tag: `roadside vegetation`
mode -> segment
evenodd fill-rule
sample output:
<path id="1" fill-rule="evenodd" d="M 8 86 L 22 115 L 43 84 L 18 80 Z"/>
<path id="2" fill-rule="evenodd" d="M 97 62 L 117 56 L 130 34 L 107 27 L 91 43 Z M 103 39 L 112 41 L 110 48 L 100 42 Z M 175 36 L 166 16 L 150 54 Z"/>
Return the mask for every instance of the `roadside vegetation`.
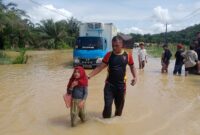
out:
<path id="1" fill-rule="evenodd" d="M 0 64 L 11 64 L 12 63 L 11 58 L 6 55 L 5 52 L 1 51 L 0 54 Z"/>
<path id="2" fill-rule="evenodd" d="M 0 64 L 26 64 L 27 60 L 28 60 L 28 56 L 26 54 L 26 50 L 23 49 L 19 50 L 20 51 L 14 53 L 11 51 L 0 51 Z"/>
<path id="3" fill-rule="evenodd" d="M 162 45 L 158 44 L 152 44 L 146 47 L 146 49 L 148 54 L 153 57 L 161 57 L 162 53 L 163 53 L 163 49 Z M 178 44 L 168 44 L 168 47 L 169 49 L 172 53 L 172 57 L 173 59 L 175 54 L 177 49 L 176 45 Z M 187 47 L 189 46 L 185 46 L 185 49 L 189 48 Z"/>
<path id="4" fill-rule="evenodd" d="M 72 48 L 75 43 L 75 39 L 77 38 L 79 31 L 78 27 L 80 23 L 81 22 L 74 18 L 73 17 L 66 20 L 55 21 L 51 19 L 41 20 L 40 23 L 35 24 L 31 22 L 30 18 L 26 13 L 26 12 L 18 8 L 16 4 L 14 3 L 6 3 L 2 1 L 4 0 L 0 0 L 0 49 L 10 49 L 14 50 L 20 48 L 41 49 L 65 49 Z"/>
<path id="5" fill-rule="evenodd" d="M 147 51 L 148 54 L 154 57 L 161 57 L 162 53 L 163 53 L 163 49 L 162 45 L 155 44 L 151 44 L 153 45 L 146 47 Z M 170 50 L 172 53 L 172 55 L 175 54 L 176 50 L 176 45 L 174 44 L 169 44 L 168 46 Z"/>
<path id="6" fill-rule="evenodd" d="M 166 38 L 170 49 L 173 55 L 174 56 L 174 55 L 176 51 L 176 45 L 182 43 L 185 47 L 186 50 L 190 45 L 193 45 L 196 38 L 196 33 L 199 32 L 200 32 L 200 24 L 196 24 L 196 25 L 189 27 L 180 31 L 172 31 L 167 33 L 167 38 Z M 143 34 L 145 35 L 131 33 L 130 35 L 131 35 L 135 43 L 144 42 L 147 44 L 148 44 L 146 48 L 149 54 L 154 57 L 161 57 L 162 51 L 163 53 L 163 49 L 162 47 L 164 43 L 165 39 L 165 33 L 153 34 Z"/>
<path id="7" fill-rule="evenodd" d="M 14 64 L 26 64 L 27 60 L 28 60 L 28 56 L 26 54 L 25 56 L 26 50 L 20 50 L 19 55 L 11 62 Z"/>
<path id="8" fill-rule="evenodd" d="M 42 20 L 36 24 L 31 22 L 30 18 L 25 11 L 18 8 L 17 4 L 13 3 L 6 3 L 2 0 L 0 0 L 0 50 L 14 50 L 12 51 L 20 50 L 20 54 L 16 56 L 14 60 L 4 52 L 0 52 L 0 64 L 20 63 L 24 63 L 28 60 L 24 50 L 34 49 L 38 50 L 53 49 L 69 49 L 74 47 L 75 41 L 79 34 L 79 29 L 80 21 L 72 17 L 68 19 L 64 20 L 56 21 L 49 19 Z M 200 31 L 200 24 L 185 29 L 180 31 L 176 31 L 168 32 L 167 36 L 167 40 L 169 44 L 169 48 L 172 52 L 174 54 L 176 50 L 176 44 L 181 43 L 188 47 L 192 43 L 195 36 L 196 32 Z M 162 52 L 162 48 L 161 44 L 163 43 L 164 39 L 164 33 L 156 34 L 144 34 L 144 35 L 132 33 L 129 35 L 133 37 L 134 42 L 140 42 L 142 41 L 146 43 L 152 43 L 152 45 L 147 47 L 148 53 L 155 57 L 160 57 Z M 170 43 L 175 43 L 171 45 Z"/>
<path id="9" fill-rule="evenodd" d="M 200 24 L 196 24 L 196 25 L 189 27 L 180 31 L 172 31 L 167 33 L 167 42 L 170 43 L 176 44 L 180 43 L 186 46 L 193 44 L 193 43 L 196 38 L 196 33 L 199 32 L 200 32 Z M 142 42 L 142 41 L 146 43 L 163 44 L 165 35 L 165 33 L 153 34 L 143 34 L 145 35 L 131 33 L 130 35 L 133 37 L 134 42 Z"/>
<path id="10" fill-rule="evenodd" d="M 17 4 L 11 2 L 6 4 L 3 0 L 0 0 L 0 51 L 0 64 L 22 64 L 27 62 L 28 57 L 26 54 L 26 50 L 30 50 L 61 49 L 69 49 L 73 48 L 76 39 L 79 33 L 78 27 L 81 22 L 72 17 L 66 20 L 55 21 L 51 19 L 40 20 L 40 23 L 34 24 L 36 23 L 31 22 L 30 17 L 26 13 L 26 12 L 18 8 Z M 18 55 L 9 55 L 9 51 L 14 51 L 12 52 Z"/>

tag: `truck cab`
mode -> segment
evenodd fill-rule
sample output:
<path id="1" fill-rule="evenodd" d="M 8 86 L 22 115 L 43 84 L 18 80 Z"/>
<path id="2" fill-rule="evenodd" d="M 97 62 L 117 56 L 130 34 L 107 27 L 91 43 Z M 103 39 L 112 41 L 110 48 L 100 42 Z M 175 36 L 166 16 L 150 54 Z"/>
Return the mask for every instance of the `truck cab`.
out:
<path id="1" fill-rule="evenodd" d="M 82 65 L 83 67 L 90 68 L 94 68 L 100 64 L 102 60 L 102 59 L 107 51 L 107 40 L 105 38 L 101 37 L 79 37 L 76 42 L 75 48 L 74 51 L 74 66 L 78 65 Z"/>
<path id="2" fill-rule="evenodd" d="M 86 68 L 94 68 L 100 64 L 101 64 L 103 58 L 107 52 L 111 50 L 111 38 L 117 34 L 115 31 L 116 34 L 113 34 L 113 26 L 112 24 L 92 23 L 84 23 L 80 25 L 80 28 L 79 37 L 77 38 L 73 53 L 74 62 L 74 66 L 80 65 Z"/>

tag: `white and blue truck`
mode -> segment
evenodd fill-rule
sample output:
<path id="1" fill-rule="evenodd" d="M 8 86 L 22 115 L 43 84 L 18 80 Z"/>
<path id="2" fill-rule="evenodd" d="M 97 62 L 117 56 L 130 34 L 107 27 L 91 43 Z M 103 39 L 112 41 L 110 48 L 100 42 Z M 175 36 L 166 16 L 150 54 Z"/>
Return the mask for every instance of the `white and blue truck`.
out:
<path id="1" fill-rule="evenodd" d="M 84 23 L 80 24 L 79 31 L 79 37 L 77 38 L 73 53 L 74 66 L 80 65 L 84 67 L 85 68 L 94 68 L 100 64 L 101 64 L 102 60 L 102 59 L 106 53 L 112 49 L 112 38 L 117 35 L 117 28 L 111 23 L 103 23 L 95 22 L 92 22 L 88 23 Z"/>

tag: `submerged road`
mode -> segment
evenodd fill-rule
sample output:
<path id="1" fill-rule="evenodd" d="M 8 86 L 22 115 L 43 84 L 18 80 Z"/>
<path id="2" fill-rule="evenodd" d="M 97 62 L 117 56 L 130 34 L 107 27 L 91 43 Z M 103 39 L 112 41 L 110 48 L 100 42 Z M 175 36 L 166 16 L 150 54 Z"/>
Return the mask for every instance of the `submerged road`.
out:
<path id="1" fill-rule="evenodd" d="M 104 81 L 107 75 L 106 70 L 89 81 L 89 93 L 87 101 L 87 107 L 88 121 L 83 124 L 80 123 L 77 127 L 73 128 L 70 127 L 70 114 L 68 109 L 66 109 L 62 98 L 62 96 L 65 92 L 67 82 L 72 73 L 73 70 L 71 66 L 72 56 L 72 51 L 31 51 L 27 53 L 31 56 L 27 65 L 0 65 L 0 135 L 85 135 L 101 135 L 105 134 L 114 135 L 192 135 L 200 135 L 200 129 L 200 76 L 192 76 L 184 77 L 184 75 L 180 76 L 173 76 L 172 72 L 174 61 L 171 62 L 169 74 L 160 74 L 160 59 L 154 58 L 149 58 L 148 63 L 144 71 L 140 71 L 137 69 L 139 77 L 138 82 L 134 87 L 130 86 L 131 75 L 129 69 L 127 68 L 128 81 L 127 82 L 127 92 L 124 112 L 122 117 L 117 117 L 106 120 L 102 119 L 101 114 L 103 107 L 103 91 Z M 135 64 L 137 65 L 137 58 L 134 54 Z M 90 73 L 89 69 L 86 73 Z"/>

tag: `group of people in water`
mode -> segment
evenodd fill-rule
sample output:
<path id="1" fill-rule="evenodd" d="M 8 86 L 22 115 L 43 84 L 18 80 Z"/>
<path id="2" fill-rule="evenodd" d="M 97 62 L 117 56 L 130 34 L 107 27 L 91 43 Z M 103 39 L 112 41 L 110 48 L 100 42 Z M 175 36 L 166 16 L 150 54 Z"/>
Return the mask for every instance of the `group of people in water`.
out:
<path id="1" fill-rule="evenodd" d="M 96 75 L 101 72 L 104 68 L 108 67 L 108 75 L 105 81 L 104 92 L 104 108 L 102 114 L 103 118 L 111 118 L 112 114 L 112 105 L 114 101 L 115 107 L 115 116 L 121 116 L 122 114 L 125 100 L 126 88 L 126 69 L 127 65 L 129 65 L 132 77 L 131 84 L 133 87 L 137 81 L 137 77 L 135 65 L 133 60 L 132 53 L 126 52 L 123 48 L 123 39 L 119 36 L 115 36 L 112 40 L 112 46 L 113 50 L 107 53 L 104 57 L 101 64 L 93 70 L 90 74 L 86 75 L 84 68 L 80 66 L 75 67 L 67 86 L 67 91 L 63 97 L 66 105 L 69 109 L 70 107 L 71 125 L 72 127 L 76 126 L 77 122 L 77 117 L 80 117 L 81 121 L 85 123 L 86 117 L 85 106 L 88 93 L 88 80 L 92 79 Z M 182 44 L 177 44 L 177 50 L 175 56 L 176 60 L 174 69 L 173 73 L 181 75 L 182 67 L 184 63 L 185 66 L 186 75 L 194 69 L 198 75 L 200 72 L 200 31 L 197 35 L 197 41 L 195 45 L 191 45 L 189 50 L 185 50 Z M 168 68 L 172 54 L 167 45 L 164 45 L 163 48 L 164 50 L 161 59 L 162 68 L 161 71 L 163 73 L 168 72 Z M 144 43 L 140 43 L 140 49 L 138 50 L 138 54 L 139 68 L 143 70 L 147 61 L 147 52 Z"/>
<path id="2" fill-rule="evenodd" d="M 174 56 L 175 58 L 175 64 L 173 72 L 174 75 L 181 75 L 182 73 L 182 68 L 184 64 L 185 66 L 185 75 L 186 77 L 189 73 L 196 74 L 200 75 L 200 32 L 198 32 L 197 35 L 196 39 L 193 42 L 189 47 L 189 50 L 186 50 L 183 44 L 178 44 L 177 46 L 177 50 Z M 168 45 L 163 45 L 163 52 L 161 58 L 161 63 L 162 67 L 161 69 L 161 73 L 168 73 L 168 67 L 170 63 L 170 60 L 172 56 L 172 54 L 169 48 L 168 49 Z M 144 69 L 145 65 L 146 62 L 147 64 L 147 52 L 144 46 L 145 46 L 143 42 L 142 41 L 139 45 L 138 56 L 139 65 L 139 69 Z"/>
<path id="3" fill-rule="evenodd" d="M 196 74 L 200 75 L 200 32 L 197 33 L 196 41 L 195 39 L 191 45 L 190 45 L 188 50 L 185 49 L 184 45 L 180 44 L 177 45 L 177 50 L 175 54 L 175 64 L 173 74 L 176 75 L 176 74 L 181 75 L 182 71 L 182 66 L 185 65 L 185 75 L 186 77 L 189 73 Z M 168 72 L 168 68 L 172 54 L 167 45 L 164 45 L 163 47 L 164 51 L 163 51 L 161 59 L 162 66 L 161 73 Z"/>

